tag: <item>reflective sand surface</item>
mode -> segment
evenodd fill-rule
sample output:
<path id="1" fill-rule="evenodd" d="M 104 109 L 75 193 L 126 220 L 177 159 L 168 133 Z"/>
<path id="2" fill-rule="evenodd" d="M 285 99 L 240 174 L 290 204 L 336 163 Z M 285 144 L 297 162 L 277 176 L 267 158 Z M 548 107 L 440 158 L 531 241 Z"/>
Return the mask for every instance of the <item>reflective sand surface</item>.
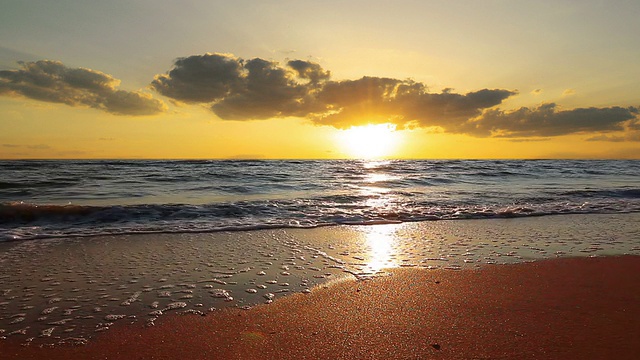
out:
<path id="1" fill-rule="evenodd" d="M 558 257 L 640 254 L 640 214 L 618 215 L 571 215 L 534 218 L 427 222 L 379 225 L 193 234 L 166 234 L 27 241 L 0 244 L 0 336 L 47 342 L 83 342 L 117 322 L 135 322 L 153 325 L 156 318 L 170 312 L 205 313 L 224 307 L 246 307 L 270 302 L 289 293 L 313 291 L 313 287 L 328 281 L 349 277 L 365 278 L 384 273 L 384 268 L 399 267 L 442 268 L 456 270 L 479 267 L 485 264 L 500 264 Z"/>

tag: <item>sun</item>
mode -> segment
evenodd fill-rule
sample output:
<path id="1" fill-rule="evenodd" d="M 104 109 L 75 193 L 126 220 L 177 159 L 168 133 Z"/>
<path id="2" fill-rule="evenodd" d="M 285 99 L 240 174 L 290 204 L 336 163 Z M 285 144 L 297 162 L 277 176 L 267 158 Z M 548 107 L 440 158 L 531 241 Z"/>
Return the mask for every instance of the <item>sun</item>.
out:
<path id="1" fill-rule="evenodd" d="M 338 137 L 340 143 L 344 150 L 350 157 L 354 158 L 371 159 L 388 157 L 395 151 L 400 139 L 399 133 L 396 129 L 395 125 L 389 124 L 369 124 L 364 126 L 354 126 L 346 130 L 340 130 Z"/>

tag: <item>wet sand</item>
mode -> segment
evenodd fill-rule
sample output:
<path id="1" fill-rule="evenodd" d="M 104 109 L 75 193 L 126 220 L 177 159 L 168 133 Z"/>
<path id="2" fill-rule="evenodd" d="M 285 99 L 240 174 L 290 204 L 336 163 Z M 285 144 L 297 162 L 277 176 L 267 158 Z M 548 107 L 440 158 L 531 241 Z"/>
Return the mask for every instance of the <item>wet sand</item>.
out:
<path id="1" fill-rule="evenodd" d="M 49 239 L 0 243 L 0 339 L 7 337 L 13 341 L 57 343 L 67 338 L 88 340 L 122 323 L 156 323 L 158 319 L 176 312 L 201 312 L 230 307 L 249 307 L 298 293 L 306 293 L 315 286 L 340 278 L 361 279 L 383 275 L 387 268 L 408 267 L 433 269 L 470 270 L 494 264 L 507 264 L 561 257 L 612 256 L 627 254 L 640 256 L 638 228 L 640 213 L 601 215 L 574 215 L 483 220 L 421 222 L 364 226 L 340 226 L 309 229 L 281 229 L 204 233 L 148 234 Z"/>
<path id="2" fill-rule="evenodd" d="M 351 359 L 636 359 L 640 351 L 640 256 L 618 257 L 570 258 L 505 265 L 489 265 L 473 270 L 433 270 L 413 268 L 393 269 L 390 275 L 360 281 L 351 279 L 324 284 L 309 294 L 296 294 L 278 299 L 272 304 L 253 307 L 249 310 L 231 309 L 218 310 L 205 316 L 185 315 L 167 315 L 157 321 L 156 326 L 143 328 L 142 324 L 118 324 L 83 346 L 40 347 L 35 343 L 25 346 L 11 339 L 0 342 L 0 359 Z"/>

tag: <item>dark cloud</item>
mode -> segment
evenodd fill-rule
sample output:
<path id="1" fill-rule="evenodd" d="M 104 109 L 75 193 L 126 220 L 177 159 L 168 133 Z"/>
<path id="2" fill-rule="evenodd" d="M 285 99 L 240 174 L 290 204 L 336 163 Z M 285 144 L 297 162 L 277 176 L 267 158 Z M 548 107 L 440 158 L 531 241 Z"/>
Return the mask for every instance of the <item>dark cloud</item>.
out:
<path id="1" fill-rule="evenodd" d="M 178 58 L 169 72 L 155 77 L 150 86 L 157 92 L 178 102 L 207 105 L 218 117 L 228 120 L 247 120 L 292 117 L 306 118 L 316 124 L 344 128 L 356 125 L 387 123 L 394 123 L 398 128 L 417 127 L 440 129 L 444 132 L 466 134 L 479 137 L 528 138 L 546 138 L 570 134 L 599 133 L 588 141 L 640 141 L 640 122 L 638 109 L 634 107 L 579 108 L 570 110 L 562 110 L 554 103 L 508 111 L 495 107 L 518 92 L 504 89 L 483 89 L 462 94 L 449 89 L 431 93 L 426 85 L 415 81 L 380 77 L 364 77 L 354 80 L 331 81 L 330 72 L 312 61 L 290 60 L 285 65 L 258 58 L 246 60 L 227 54 L 215 53 Z M 117 89 L 121 81 L 101 72 L 83 68 L 68 68 L 58 61 L 41 60 L 33 62 L 19 62 L 20 69 L 0 71 L 0 95 L 28 97 L 32 99 L 76 106 L 87 106 L 120 115 L 149 115 L 165 111 L 166 105 L 148 94 Z M 574 94 L 574 90 L 568 89 L 562 95 Z M 623 135 L 606 133 L 625 131 Z M 536 89 L 532 93 L 539 94 L 542 89 Z"/>
<path id="2" fill-rule="evenodd" d="M 319 100 L 326 105 L 329 111 L 314 118 L 315 123 L 335 126 L 340 128 L 371 123 L 393 123 L 400 127 L 415 126 L 424 127 L 439 126 L 448 131 L 452 128 L 456 128 L 470 117 L 479 115 L 483 109 L 497 105 L 507 98 L 516 93 L 506 90 L 492 90 L 486 89 L 465 94 L 453 93 L 451 89 L 446 89 L 439 93 L 430 93 L 424 84 L 419 83 L 409 80 L 400 80 L 387 78 L 363 77 L 362 79 L 327 83 L 318 95 Z"/>
<path id="3" fill-rule="evenodd" d="M 324 80 L 328 80 L 330 77 L 330 72 L 325 70 L 318 64 L 312 62 L 300 60 L 291 60 L 286 64 L 291 68 L 297 72 L 297 76 L 302 79 L 307 79 L 313 83 L 317 83 Z"/>
<path id="4" fill-rule="evenodd" d="M 246 120 L 282 117 L 305 117 L 318 124 L 330 125 L 341 128 L 366 123 L 394 123 L 400 126 L 415 124 L 422 126 L 447 125 L 451 121 L 460 123 L 472 116 L 477 116 L 485 109 L 499 104 L 515 92 L 507 90 L 482 90 L 463 95 L 454 93 L 449 89 L 439 93 L 430 93 L 425 85 L 413 81 L 376 77 L 364 77 L 357 80 L 331 81 L 329 72 L 316 63 L 300 60 L 290 60 L 283 66 L 276 62 L 256 58 L 246 61 L 228 54 L 207 54 L 178 59 L 168 73 L 156 76 L 151 86 L 160 93 L 175 100 L 187 103 L 201 103 L 210 104 L 212 111 L 223 120 Z"/>
<path id="5" fill-rule="evenodd" d="M 411 118 L 416 120 L 422 126 L 439 126 L 448 131 L 458 128 L 462 123 L 472 117 L 480 114 L 482 110 L 496 106 L 509 97 L 516 94 L 516 92 L 507 90 L 495 89 L 485 89 L 465 94 L 464 95 L 451 92 L 448 88 L 441 93 L 431 93 L 423 92 L 419 94 L 415 100 L 409 96 L 406 108 L 410 109 Z"/>
<path id="6" fill-rule="evenodd" d="M 220 100 L 234 90 L 238 90 L 242 87 L 243 77 L 243 65 L 242 60 L 231 55 L 223 54 L 207 54 L 198 56 L 192 56 L 185 58 L 180 58 L 175 61 L 174 68 L 166 74 L 156 76 L 151 85 L 158 92 L 173 99 L 188 103 L 207 103 Z"/>
<path id="7" fill-rule="evenodd" d="M 286 69 L 277 63 L 257 58 L 246 61 L 228 54 L 206 54 L 177 59 L 174 68 L 166 74 L 156 76 L 150 86 L 163 95 L 182 102 L 211 104 L 211 110 L 222 119 L 235 120 L 264 119 L 276 117 L 298 116 L 303 117 L 308 115 L 315 105 L 311 94 L 319 81 L 326 79 L 329 75 L 317 64 L 300 61 L 292 61 Z"/>
<path id="8" fill-rule="evenodd" d="M 281 67 L 276 63 L 260 59 L 252 59 L 244 63 L 244 72 L 241 82 L 242 86 L 237 88 L 212 106 L 211 108 L 221 119 L 238 120 L 263 119 L 278 117 L 296 116 L 301 117 L 306 116 L 313 108 L 313 99 L 310 95 L 312 87 L 298 83 L 293 72 Z"/>
<path id="9" fill-rule="evenodd" d="M 179 102 L 207 104 L 218 117 L 228 120 L 247 120 L 288 117 L 306 118 L 316 124 L 345 128 L 356 125 L 384 123 L 394 123 L 398 128 L 417 127 L 438 127 L 444 132 L 466 134 L 479 137 L 504 137 L 508 138 L 549 137 L 579 133 L 624 131 L 640 127 L 637 108 L 616 107 L 561 110 L 554 104 L 544 104 L 534 108 L 523 107 L 509 112 L 495 107 L 518 92 L 504 89 L 483 89 L 462 94 L 449 89 L 431 93 L 426 85 L 415 81 L 380 77 L 364 77 L 354 80 L 332 81 L 329 72 L 316 63 L 302 60 L 290 60 L 285 65 L 258 58 L 246 60 L 227 54 L 204 54 L 177 59 L 169 73 L 156 76 L 151 86 L 160 93 Z M 537 89 L 532 92 L 538 94 L 542 89 Z"/>
<path id="10" fill-rule="evenodd" d="M 21 69 L 0 71 L 0 95 L 11 96 L 22 96 L 37 100 L 64 104 L 72 106 L 87 106 L 118 115 L 150 115 L 164 111 L 165 106 L 161 101 L 154 99 L 150 95 L 138 92 L 129 92 L 115 89 L 121 82 L 107 74 L 93 70 L 81 68 L 68 68 L 58 61 L 41 60 L 34 62 L 20 62 Z"/>
<path id="11" fill-rule="evenodd" d="M 536 136 L 541 137 L 558 136 L 578 133 L 622 131 L 637 119 L 637 109 L 633 108 L 612 107 L 604 108 L 579 108 L 571 110 L 558 110 L 556 104 L 551 103 L 541 105 L 536 108 L 523 107 L 512 111 L 505 111 L 498 109 L 491 109 L 486 111 L 479 117 L 467 122 L 457 131 L 477 136 L 524 137 Z"/>

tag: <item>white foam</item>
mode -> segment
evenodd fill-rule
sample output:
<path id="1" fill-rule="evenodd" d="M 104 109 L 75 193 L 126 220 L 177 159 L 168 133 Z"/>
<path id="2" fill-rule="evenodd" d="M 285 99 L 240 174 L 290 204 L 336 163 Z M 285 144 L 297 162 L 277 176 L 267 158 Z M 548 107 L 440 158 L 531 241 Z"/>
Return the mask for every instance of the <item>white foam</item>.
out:
<path id="1" fill-rule="evenodd" d="M 168 305 L 162 310 L 165 311 L 177 309 L 180 309 L 185 307 L 188 305 L 184 302 L 173 302 L 173 303 L 166 304 Z"/>
<path id="2" fill-rule="evenodd" d="M 40 332 L 40 337 L 50 337 L 55 329 L 57 329 L 54 327 L 49 328 L 45 329 Z"/>
<path id="3" fill-rule="evenodd" d="M 210 292 L 211 296 L 215 298 L 227 298 L 230 296 L 229 292 L 223 289 L 212 289 Z"/>
<path id="4" fill-rule="evenodd" d="M 43 315 L 47 315 L 50 314 L 58 308 L 57 306 L 53 306 L 55 307 L 50 307 L 43 310 L 42 310 L 41 314 Z"/>

